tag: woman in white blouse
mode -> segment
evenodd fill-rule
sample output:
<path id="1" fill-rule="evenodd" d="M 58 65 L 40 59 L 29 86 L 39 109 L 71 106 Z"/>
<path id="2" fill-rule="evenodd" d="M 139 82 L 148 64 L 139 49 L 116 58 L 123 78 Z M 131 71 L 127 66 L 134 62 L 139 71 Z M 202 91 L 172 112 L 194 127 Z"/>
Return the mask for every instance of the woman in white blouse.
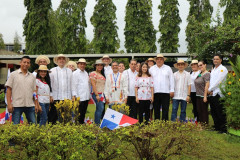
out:
<path id="1" fill-rule="evenodd" d="M 42 112 L 37 116 L 40 116 L 40 120 L 39 122 L 40 126 L 42 125 L 46 125 L 46 123 L 48 119 L 48 114 L 50 103 L 50 95 L 51 87 L 49 73 L 50 72 L 47 67 L 46 65 L 40 65 L 38 71 L 37 69 L 36 82 L 36 87 L 38 99 L 39 104 L 42 110 Z"/>
<path id="2" fill-rule="evenodd" d="M 139 122 L 142 123 L 143 121 L 143 113 L 145 113 L 145 123 L 147 123 L 149 122 L 150 114 L 150 104 L 153 103 L 154 98 L 153 93 L 154 95 L 153 88 L 153 79 L 150 74 L 149 71 L 148 63 L 142 62 L 139 68 L 139 72 L 136 78 L 135 88 L 135 92 L 136 102 L 140 104 L 138 105 L 139 109 Z"/>

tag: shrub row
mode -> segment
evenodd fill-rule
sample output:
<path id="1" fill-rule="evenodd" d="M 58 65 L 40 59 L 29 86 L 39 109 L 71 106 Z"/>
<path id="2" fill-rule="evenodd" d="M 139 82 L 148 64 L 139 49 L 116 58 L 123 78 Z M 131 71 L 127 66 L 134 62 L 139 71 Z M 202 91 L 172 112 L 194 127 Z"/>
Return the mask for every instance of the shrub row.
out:
<path id="1" fill-rule="evenodd" d="M 41 127 L 33 125 L 4 125 L 0 127 L 0 151 L 1 159 L 67 159 L 71 160 L 84 159 L 98 159 L 102 160 L 119 159 L 144 159 L 148 160 L 155 159 L 161 160 L 179 157 L 185 157 L 197 159 L 201 157 L 200 153 L 204 152 L 204 144 L 207 140 L 201 135 L 202 131 L 200 127 L 190 123 L 169 122 L 155 121 L 146 126 L 140 124 L 111 131 L 106 128 L 102 129 L 94 125 L 74 125 L 66 124 L 48 125 L 44 127 Z M 15 144 L 14 148 L 9 146 L 9 141 Z M 9 152 L 13 149 L 13 153 Z"/>

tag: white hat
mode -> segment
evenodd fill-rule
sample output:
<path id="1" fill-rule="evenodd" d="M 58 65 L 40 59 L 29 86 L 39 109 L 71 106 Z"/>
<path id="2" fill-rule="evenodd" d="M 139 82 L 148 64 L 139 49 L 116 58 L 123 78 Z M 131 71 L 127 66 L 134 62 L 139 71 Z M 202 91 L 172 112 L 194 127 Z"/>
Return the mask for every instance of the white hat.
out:
<path id="1" fill-rule="evenodd" d="M 51 72 L 47 67 L 46 65 L 40 65 L 38 69 L 36 70 L 38 71 L 42 70 L 43 71 L 48 71 L 50 73 Z"/>
<path id="2" fill-rule="evenodd" d="M 101 60 L 105 59 L 109 59 L 111 64 L 112 62 L 112 57 L 111 59 L 108 55 L 104 55 L 101 59 Z"/>
<path id="3" fill-rule="evenodd" d="M 198 60 L 192 60 L 190 65 L 194 64 L 198 64 Z"/>
<path id="4" fill-rule="evenodd" d="M 144 62 L 149 63 L 147 62 L 151 61 L 155 62 L 155 59 L 153 58 L 147 58 L 149 59 Z"/>
<path id="5" fill-rule="evenodd" d="M 188 66 L 188 63 L 183 60 L 179 59 L 181 60 L 176 61 L 178 62 L 174 64 L 174 67 L 178 69 L 178 65 L 177 64 L 183 63 L 185 68 L 189 67 Z"/>
<path id="6" fill-rule="evenodd" d="M 62 54 L 60 54 L 56 56 L 56 58 L 55 56 L 53 60 L 56 65 L 58 65 L 57 62 L 58 58 L 60 57 L 64 57 L 66 61 L 67 64 L 69 62 L 69 58 Z"/>
<path id="7" fill-rule="evenodd" d="M 86 63 L 87 64 L 86 60 L 83 58 L 81 58 L 75 63 L 79 64 L 77 63 Z"/>
<path id="8" fill-rule="evenodd" d="M 43 55 L 40 55 L 36 58 L 35 63 L 38 64 L 41 59 L 42 59 L 46 60 L 47 64 L 50 64 L 50 60 L 47 56 Z"/>
<path id="9" fill-rule="evenodd" d="M 163 54 L 156 54 L 158 55 L 154 58 L 156 62 L 157 57 L 158 58 L 164 58 L 164 62 L 167 58 L 164 57 Z"/>

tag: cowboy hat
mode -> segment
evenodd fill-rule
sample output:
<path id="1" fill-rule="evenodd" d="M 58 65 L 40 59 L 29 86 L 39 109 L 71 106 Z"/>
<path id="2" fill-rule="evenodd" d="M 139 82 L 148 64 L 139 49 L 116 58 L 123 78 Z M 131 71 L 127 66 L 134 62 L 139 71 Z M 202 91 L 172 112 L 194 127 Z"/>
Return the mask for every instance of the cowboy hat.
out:
<path id="1" fill-rule="evenodd" d="M 72 61 L 69 61 L 66 66 L 67 67 L 69 65 L 73 65 L 75 70 L 76 68 L 77 70 L 77 66 L 76 62 Z"/>
<path id="2" fill-rule="evenodd" d="M 100 59 L 96 60 L 96 61 L 93 65 L 94 68 L 96 66 L 94 65 L 101 64 L 104 66 L 105 64 L 101 61 L 103 60 Z"/>
<path id="3" fill-rule="evenodd" d="M 56 65 L 58 65 L 57 62 L 58 58 L 62 57 L 65 58 L 67 64 L 69 62 L 69 58 L 62 54 L 57 55 L 56 58 L 55 56 L 53 60 Z"/>
<path id="4" fill-rule="evenodd" d="M 188 66 L 188 63 L 181 59 L 177 61 L 178 62 L 174 64 L 174 66 L 177 70 L 178 69 L 178 65 L 177 64 L 183 63 L 185 68 L 189 67 Z"/>
<path id="5" fill-rule="evenodd" d="M 112 57 L 111 59 L 108 55 L 104 55 L 101 59 L 101 60 L 105 59 L 109 59 L 110 61 L 109 65 L 111 62 L 112 64 Z"/>
<path id="6" fill-rule="evenodd" d="M 156 54 L 158 55 L 154 58 L 155 62 L 157 58 L 164 58 L 164 62 L 167 58 L 162 55 L 164 54 Z"/>
<path id="7" fill-rule="evenodd" d="M 41 55 L 37 57 L 35 61 L 36 64 L 38 64 L 41 59 L 42 59 L 46 60 L 47 64 L 50 64 L 50 60 L 47 56 L 43 55 Z"/>
<path id="8" fill-rule="evenodd" d="M 76 63 L 78 64 L 79 63 L 83 63 L 87 64 L 86 60 L 84 58 L 80 58 Z"/>
<path id="9" fill-rule="evenodd" d="M 39 71 L 48 71 L 50 73 L 51 72 L 47 67 L 46 65 L 40 65 L 38 69 L 36 70 Z"/>
<path id="10" fill-rule="evenodd" d="M 153 58 L 147 58 L 149 59 L 144 62 L 148 63 L 149 61 L 153 61 L 155 64 L 155 59 Z"/>

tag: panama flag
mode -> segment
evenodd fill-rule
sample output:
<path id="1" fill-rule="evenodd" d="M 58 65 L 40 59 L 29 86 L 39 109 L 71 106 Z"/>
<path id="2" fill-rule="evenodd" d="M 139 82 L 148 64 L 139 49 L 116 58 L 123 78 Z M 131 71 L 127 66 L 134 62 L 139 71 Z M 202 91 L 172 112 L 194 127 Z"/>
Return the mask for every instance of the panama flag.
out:
<path id="1" fill-rule="evenodd" d="M 125 115 L 109 108 L 108 107 L 103 118 L 102 122 L 100 126 L 100 128 L 106 127 L 110 129 L 110 130 L 117 129 L 121 127 L 124 127 L 132 125 L 138 122 L 138 120 Z"/>
<path id="2" fill-rule="evenodd" d="M 0 113 L 0 124 L 4 124 L 5 122 L 5 111 L 2 113 Z"/>

